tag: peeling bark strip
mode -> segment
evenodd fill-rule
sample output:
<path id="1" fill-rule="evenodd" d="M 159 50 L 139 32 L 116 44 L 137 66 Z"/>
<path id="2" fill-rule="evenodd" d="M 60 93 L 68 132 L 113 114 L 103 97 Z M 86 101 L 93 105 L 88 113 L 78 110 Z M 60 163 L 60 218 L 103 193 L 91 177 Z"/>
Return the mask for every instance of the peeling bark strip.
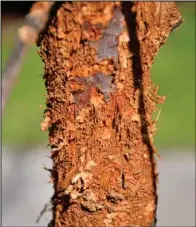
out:
<path id="1" fill-rule="evenodd" d="M 120 3 L 106 2 L 68 2 L 62 4 L 42 38 L 40 43 L 41 49 L 40 54 L 45 64 L 45 84 L 48 94 L 47 101 L 46 118 L 42 127 L 46 130 L 49 126 L 49 138 L 53 163 L 52 176 L 54 184 L 54 194 L 52 199 L 53 207 L 53 219 L 49 226 L 149 226 L 156 222 L 156 210 L 157 202 L 156 185 L 157 175 L 154 157 L 153 135 L 155 131 L 155 124 L 152 120 L 152 113 L 156 108 L 156 103 L 162 103 L 164 98 L 157 95 L 158 88 L 153 85 L 150 76 L 150 69 L 154 57 L 173 29 L 183 21 L 174 2 L 124 2 Z"/>

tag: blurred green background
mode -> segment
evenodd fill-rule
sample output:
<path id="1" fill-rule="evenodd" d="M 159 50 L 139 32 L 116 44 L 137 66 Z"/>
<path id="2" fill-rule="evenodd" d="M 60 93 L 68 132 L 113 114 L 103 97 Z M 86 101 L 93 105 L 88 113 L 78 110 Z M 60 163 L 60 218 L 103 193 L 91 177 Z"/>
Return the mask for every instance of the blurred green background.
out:
<path id="1" fill-rule="evenodd" d="M 177 147 L 193 147 L 195 143 L 195 14 L 195 2 L 184 2 L 178 3 L 179 9 L 184 19 L 184 23 L 171 34 L 166 44 L 161 49 L 155 59 L 155 63 L 152 67 L 151 73 L 153 81 L 160 87 L 159 92 L 160 95 L 164 95 L 168 98 L 161 107 L 161 113 L 157 127 L 158 129 L 155 138 L 155 142 L 158 148 Z M 40 105 L 44 106 L 46 92 L 44 88 L 44 82 L 42 78 L 44 67 L 38 54 L 38 48 L 34 46 L 29 48 L 28 54 L 25 57 L 19 78 L 10 98 L 3 116 L 2 129 L 2 139 L 3 145 L 20 146 L 33 146 L 42 144 L 47 145 L 47 133 L 40 132 L 40 122 L 42 119 L 44 108 L 41 108 Z M 14 43 L 17 30 L 22 23 L 21 19 L 14 19 L 4 18 L 2 21 L 2 66 L 4 66 L 5 61 L 11 52 Z"/>

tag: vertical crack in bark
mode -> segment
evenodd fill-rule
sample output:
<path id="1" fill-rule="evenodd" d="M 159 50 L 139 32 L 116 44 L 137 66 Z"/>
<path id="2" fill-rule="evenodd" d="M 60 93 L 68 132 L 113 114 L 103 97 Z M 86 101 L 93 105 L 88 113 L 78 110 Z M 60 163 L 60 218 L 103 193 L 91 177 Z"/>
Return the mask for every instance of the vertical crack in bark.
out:
<path id="1" fill-rule="evenodd" d="M 139 40 L 137 36 L 137 24 L 138 26 L 136 19 L 137 12 L 132 12 L 132 8 L 134 4 L 131 2 L 122 2 L 122 10 L 125 16 L 125 20 L 127 24 L 129 35 L 130 36 L 129 47 L 131 52 L 134 53 L 132 60 L 133 77 L 134 81 L 134 87 L 135 91 L 139 89 L 139 98 L 138 102 L 139 108 L 139 112 L 141 123 L 141 132 L 143 143 L 147 145 L 152 165 L 153 186 L 155 191 L 155 208 L 154 215 L 155 217 L 154 224 L 152 225 L 156 226 L 157 219 L 156 218 L 157 203 L 158 199 L 157 192 L 157 182 L 156 165 L 154 157 L 155 152 L 154 148 L 151 143 L 147 126 L 148 125 L 148 121 L 146 118 L 146 108 L 144 100 L 143 74 L 142 67 L 142 63 L 140 54 L 140 44 Z"/>

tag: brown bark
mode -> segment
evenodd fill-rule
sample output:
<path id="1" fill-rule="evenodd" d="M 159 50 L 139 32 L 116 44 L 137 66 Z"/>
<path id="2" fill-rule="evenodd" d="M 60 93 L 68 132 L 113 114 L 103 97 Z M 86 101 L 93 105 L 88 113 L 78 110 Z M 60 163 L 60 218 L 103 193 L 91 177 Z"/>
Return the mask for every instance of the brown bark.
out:
<path id="1" fill-rule="evenodd" d="M 152 113 L 156 108 L 156 104 L 163 102 L 164 98 L 157 95 L 157 90 L 150 78 L 150 68 L 160 47 L 166 40 L 170 32 L 182 22 L 181 17 L 174 2 L 125 2 L 121 3 L 105 2 L 73 2 L 62 4 L 46 31 L 41 38 L 40 44 L 41 48 L 40 54 L 45 64 L 45 85 L 48 93 L 45 119 L 41 125 L 43 131 L 49 129 L 49 138 L 51 149 L 51 157 L 53 161 L 52 177 L 54 184 L 54 194 L 52 199 L 53 207 L 53 219 L 49 225 L 54 226 L 149 226 L 156 222 L 157 193 L 156 189 L 157 173 L 154 155 L 153 136 L 155 129 L 155 123 L 152 119 Z"/>

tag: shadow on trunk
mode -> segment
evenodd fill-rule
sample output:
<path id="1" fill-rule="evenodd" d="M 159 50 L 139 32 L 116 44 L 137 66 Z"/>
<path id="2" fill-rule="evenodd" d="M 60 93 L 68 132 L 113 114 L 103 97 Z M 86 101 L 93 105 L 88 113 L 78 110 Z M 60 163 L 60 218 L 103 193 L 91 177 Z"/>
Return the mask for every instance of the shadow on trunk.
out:
<path id="1" fill-rule="evenodd" d="M 125 20 L 127 24 L 130 39 L 129 46 L 131 52 L 134 53 L 132 63 L 134 82 L 134 86 L 135 92 L 138 88 L 140 92 L 139 95 L 139 110 L 140 118 L 142 123 L 141 132 L 143 142 L 147 145 L 149 152 L 151 160 L 152 165 L 152 169 L 153 183 L 155 191 L 155 193 L 157 189 L 156 180 L 155 167 L 156 169 L 153 153 L 154 155 L 154 150 L 151 144 L 147 126 L 146 112 L 145 110 L 146 108 L 144 100 L 144 90 L 142 72 L 142 63 L 140 53 L 140 43 L 136 32 L 137 28 L 136 13 L 131 11 L 130 9 L 135 5 L 131 2 L 122 2 L 122 10 L 125 16 Z M 157 204 L 157 194 L 155 197 L 156 199 L 155 204 Z M 154 225 L 156 225 L 157 220 L 155 218 L 155 222 Z"/>

